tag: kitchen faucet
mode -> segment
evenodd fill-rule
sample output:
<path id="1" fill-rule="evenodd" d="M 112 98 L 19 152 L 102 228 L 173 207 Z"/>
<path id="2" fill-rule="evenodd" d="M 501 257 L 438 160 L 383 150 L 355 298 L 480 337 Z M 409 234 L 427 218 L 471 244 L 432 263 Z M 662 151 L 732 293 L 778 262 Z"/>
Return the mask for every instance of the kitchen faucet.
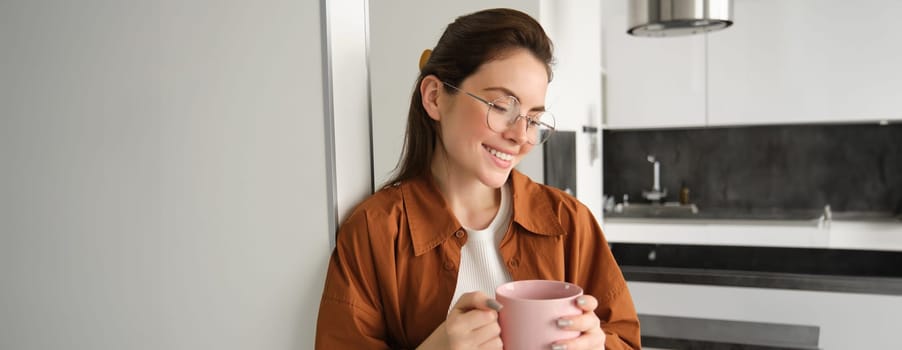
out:
<path id="1" fill-rule="evenodd" d="M 653 185 L 651 191 L 643 191 L 643 197 L 650 201 L 654 202 L 659 201 L 666 197 L 667 193 L 666 189 L 661 190 L 660 177 L 660 162 L 656 160 L 654 155 L 647 155 L 647 161 L 653 164 Z"/>

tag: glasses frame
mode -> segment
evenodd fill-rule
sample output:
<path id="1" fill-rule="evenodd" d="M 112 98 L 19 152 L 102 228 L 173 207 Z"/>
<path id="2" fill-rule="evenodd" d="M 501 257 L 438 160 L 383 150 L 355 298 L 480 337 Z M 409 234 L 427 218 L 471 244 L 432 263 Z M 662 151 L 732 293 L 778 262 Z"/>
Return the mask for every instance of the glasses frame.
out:
<path id="1" fill-rule="evenodd" d="M 510 98 L 517 102 L 517 107 L 518 111 L 516 117 L 508 123 L 508 129 L 514 125 L 521 118 L 526 120 L 526 131 L 535 123 L 544 126 L 549 130 L 547 135 L 538 142 L 534 143 L 530 142 L 527 137 L 527 143 L 535 146 L 540 145 L 547 141 L 556 130 L 555 126 L 541 121 L 534 117 L 526 114 L 520 114 L 522 105 L 517 97 L 508 95 L 494 100 L 496 101 L 503 98 Z M 486 126 L 491 130 L 499 133 L 504 131 L 497 131 L 492 128 L 489 120 L 490 114 L 493 108 L 501 110 L 495 103 L 487 100 L 467 91 L 461 89 L 449 83 L 442 81 L 443 84 L 457 91 L 465 94 L 488 106 L 489 107 L 486 113 Z M 547 111 L 543 111 L 540 113 L 550 115 L 552 120 L 556 123 L 553 113 Z"/>

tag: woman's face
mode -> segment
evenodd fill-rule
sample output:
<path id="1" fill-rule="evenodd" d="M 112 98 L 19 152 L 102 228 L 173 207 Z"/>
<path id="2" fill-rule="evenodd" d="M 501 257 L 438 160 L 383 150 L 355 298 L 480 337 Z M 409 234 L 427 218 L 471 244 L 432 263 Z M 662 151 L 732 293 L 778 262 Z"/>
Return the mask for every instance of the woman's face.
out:
<path id="1" fill-rule="evenodd" d="M 486 120 L 488 105 L 462 92 L 451 94 L 446 89 L 438 98 L 441 140 L 446 152 L 445 156 L 437 155 L 436 161 L 444 161 L 448 175 L 456 177 L 471 177 L 492 188 L 497 188 L 503 185 L 512 170 L 533 147 L 526 139 L 526 122 L 523 117 L 506 130 L 498 132 L 489 129 Z M 459 88 L 490 102 L 505 96 L 513 96 L 519 99 L 521 114 L 532 115 L 544 109 L 548 78 L 545 65 L 525 49 L 517 49 L 509 52 L 498 59 L 485 63 L 473 74 L 460 83 Z"/>

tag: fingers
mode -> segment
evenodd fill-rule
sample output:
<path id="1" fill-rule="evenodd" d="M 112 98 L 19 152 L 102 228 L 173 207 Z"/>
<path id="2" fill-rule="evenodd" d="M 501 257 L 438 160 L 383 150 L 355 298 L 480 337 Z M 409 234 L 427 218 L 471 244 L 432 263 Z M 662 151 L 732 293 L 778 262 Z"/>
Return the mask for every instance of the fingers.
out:
<path id="1" fill-rule="evenodd" d="M 584 311 L 594 311 L 598 306 L 598 302 L 596 298 L 590 295 L 581 295 L 576 301 L 578 307 Z"/>
<path id="2" fill-rule="evenodd" d="M 590 295 L 583 295 L 577 299 L 576 303 L 579 308 L 583 310 L 583 314 L 576 316 L 562 318 L 557 320 L 557 324 L 561 329 L 572 330 L 581 332 L 580 336 L 574 339 L 555 343 L 552 348 L 554 350 L 594 349 L 603 348 L 605 339 L 605 335 L 600 326 L 600 320 L 594 312 L 598 305 L 598 300 Z"/>
<path id="3" fill-rule="evenodd" d="M 495 337 L 486 342 L 482 344 L 480 344 L 478 348 L 481 350 L 498 350 L 503 349 L 503 344 L 499 335 L 499 337 Z"/>
<path id="4" fill-rule="evenodd" d="M 473 309 L 492 310 L 496 311 L 500 310 L 502 306 L 495 300 L 490 298 L 485 293 L 478 291 L 463 294 L 453 308 L 452 312 L 455 311 L 465 312 Z"/>
<path id="5" fill-rule="evenodd" d="M 451 311 L 445 323 L 448 336 L 449 344 L 455 344 L 465 348 L 500 349 L 500 327 L 498 323 L 498 314 L 496 310 L 501 305 L 481 292 L 471 292 L 462 295 Z"/>
<path id="6" fill-rule="evenodd" d="M 600 321 L 594 311 L 598 305 L 597 299 L 590 295 L 584 295 L 577 298 L 576 303 L 579 308 L 583 310 L 583 314 L 576 316 L 566 317 L 556 320 L 557 324 L 561 329 L 574 330 L 582 332 L 586 332 L 595 329 L 600 329 Z"/>
<path id="7" fill-rule="evenodd" d="M 577 338 L 559 342 L 552 345 L 552 350 L 575 350 L 588 349 L 592 350 L 597 349 L 604 349 L 604 345 L 606 336 L 600 329 L 598 332 L 585 333 Z"/>
<path id="8" fill-rule="evenodd" d="M 600 319 L 591 311 L 586 311 L 581 315 L 563 318 L 557 320 L 557 326 L 562 329 L 583 332 L 600 331 Z"/>
<path id="9" fill-rule="evenodd" d="M 481 327 L 473 331 L 472 335 L 474 339 L 485 340 L 477 343 L 480 349 L 502 349 L 502 344 L 500 334 L 501 331 L 500 326 L 497 322 L 492 322 Z"/>
<path id="10" fill-rule="evenodd" d="M 495 300 L 490 298 L 482 292 L 477 291 L 463 294 L 453 308 L 449 315 L 449 319 L 455 319 L 455 324 L 459 324 L 463 327 L 469 327 L 467 331 L 483 326 L 490 323 L 497 323 L 498 314 L 496 310 L 500 309 L 500 305 Z"/>
<path id="11" fill-rule="evenodd" d="M 498 314 L 492 310 L 484 310 L 475 309 L 449 317 L 449 320 L 453 320 L 449 327 L 457 327 L 456 329 L 450 330 L 458 333 L 465 333 L 474 331 L 488 325 L 497 324 Z"/>

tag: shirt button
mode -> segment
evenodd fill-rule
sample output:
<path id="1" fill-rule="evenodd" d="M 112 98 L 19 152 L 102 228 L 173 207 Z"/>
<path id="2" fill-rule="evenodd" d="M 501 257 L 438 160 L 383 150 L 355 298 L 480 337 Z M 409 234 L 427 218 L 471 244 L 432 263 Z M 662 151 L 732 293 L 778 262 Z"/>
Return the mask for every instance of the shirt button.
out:
<path id="1" fill-rule="evenodd" d="M 465 231 L 463 230 L 458 230 L 455 232 L 455 236 L 458 238 L 460 238 L 464 237 L 465 233 Z"/>
<path id="2" fill-rule="evenodd" d="M 449 271 L 454 269 L 455 265 L 450 261 L 446 261 L 444 265 L 444 268 Z"/>
<path id="3" fill-rule="evenodd" d="M 519 260 L 515 258 L 513 259 L 511 259 L 508 263 L 509 266 L 515 268 L 519 266 Z"/>

